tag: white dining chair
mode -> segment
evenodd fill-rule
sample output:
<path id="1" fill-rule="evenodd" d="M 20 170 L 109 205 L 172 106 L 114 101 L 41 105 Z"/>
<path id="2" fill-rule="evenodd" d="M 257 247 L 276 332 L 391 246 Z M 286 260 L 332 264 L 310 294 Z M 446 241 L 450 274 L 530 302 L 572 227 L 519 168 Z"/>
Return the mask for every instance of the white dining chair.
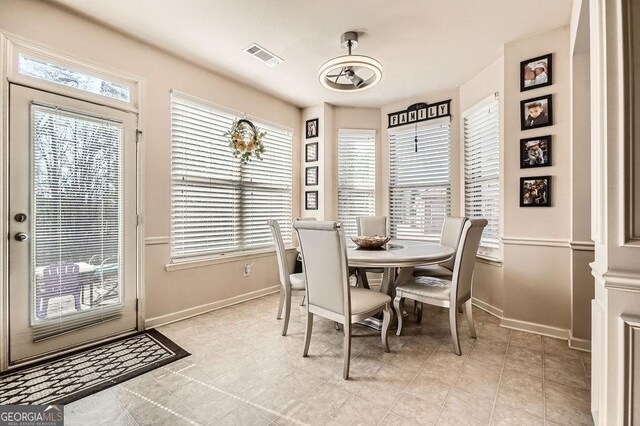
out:
<path id="1" fill-rule="evenodd" d="M 319 221 L 315 222 L 298 222 L 294 223 L 302 251 L 307 290 L 307 319 L 303 354 L 304 358 L 308 355 L 313 326 L 314 314 L 343 325 L 344 335 L 344 357 L 343 378 L 347 379 L 349 374 L 351 347 L 351 329 L 354 322 L 360 321 L 382 311 L 383 321 L 381 336 L 385 351 L 389 352 L 387 333 L 392 316 L 391 299 L 388 295 L 376 291 L 349 286 L 346 246 L 342 224 L 331 221 Z"/>
<path id="2" fill-rule="evenodd" d="M 380 236 L 385 237 L 388 235 L 387 226 L 387 216 L 362 216 L 356 218 L 357 230 L 357 236 Z M 363 287 L 368 289 L 369 287 L 367 272 L 383 274 L 384 270 L 379 268 L 357 268 L 357 275 L 359 282 L 361 282 Z"/>
<path id="3" fill-rule="evenodd" d="M 397 312 L 402 312 L 403 301 L 407 298 L 420 302 L 442 307 L 449 308 L 450 327 L 455 353 L 461 355 L 457 326 L 457 314 L 458 307 L 462 307 L 463 311 L 466 315 L 470 330 L 471 337 L 476 338 L 475 328 L 473 323 L 471 299 L 472 291 L 473 274 L 477 252 L 483 230 L 487 223 L 486 219 L 472 219 L 465 222 L 457 250 L 457 255 L 454 263 L 452 280 L 434 277 L 419 276 L 404 282 L 396 287 L 396 296 L 394 300 L 394 306 Z M 397 335 L 401 335 L 403 324 L 402 315 L 398 315 Z"/>
<path id="4" fill-rule="evenodd" d="M 270 228 L 275 246 L 279 272 L 280 284 L 281 286 L 279 303 L 277 315 L 277 319 L 281 319 L 283 308 L 285 314 L 282 332 L 282 336 L 286 336 L 290 318 L 291 304 L 291 300 L 292 294 L 301 294 L 304 302 L 304 296 L 306 292 L 304 279 L 304 273 L 300 273 L 290 274 L 283 240 L 279 225 L 276 220 L 269 220 L 268 224 Z"/>
<path id="5" fill-rule="evenodd" d="M 441 233 L 440 244 L 455 248 L 457 247 L 465 224 L 468 219 L 465 217 L 446 217 L 444 221 Z M 447 279 L 451 279 L 453 274 L 453 270 L 456 257 L 456 254 L 448 260 L 439 264 L 429 265 L 421 265 L 414 268 L 413 276 L 426 276 L 437 277 Z"/>

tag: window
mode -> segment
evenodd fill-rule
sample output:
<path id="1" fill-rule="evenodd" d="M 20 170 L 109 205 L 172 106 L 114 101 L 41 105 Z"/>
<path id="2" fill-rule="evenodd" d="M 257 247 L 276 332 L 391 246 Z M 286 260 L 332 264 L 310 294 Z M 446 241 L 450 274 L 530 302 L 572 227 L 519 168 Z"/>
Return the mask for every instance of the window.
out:
<path id="1" fill-rule="evenodd" d="M 232 156 L 225 134 L 236 117 L 234 114 L 179 94 L 172 93 L 172 159 L 171 163 L 172 189 L 172 261 L 272 246 L 271 234 L 267 224 L 267 219 L 275 219 L 279 221 L 284 241 L 291 242 L 292 202 L 292 134 L 287 130 L 255 121 L 255 125 L 267 132 L 264 142 L 266 148 L 262 161 L 254 160 L 244 165 Z"/>
<path id="2" fill-rule="evenodd" d="M 451 213 L 450 157 L 450 122 L 448 118 L 435 124 L 421 125 L 391 129 L 389 134 L 390 144 L 389 217 L 391 236 L 398 238 L 410 238 L 430 240 L 439 240 L 444 219 Z"/>
<path id="3" fill-rule="evenodd" d="M 345 234 L 355 236 L 357 232 L 356 218 L 360 216 L 375 216 L 375 130 L 354 130 L 340 129 L 338 133 L 338 220 L 343 223 Z"/>
<path id="4" fill-rule="evenodd" d="M 83 72 L 58 65 L 22 54 L 18 54 L 18 72 L 27 76 L 62 85 L 117 100 L 128 102 L 130 101 L 130 88 L 125 85 L 120 84 L 87 74 Z"/>
<path id="5" fill-rule="evenodd" d="M 482 102 L 464 115 L 464 157 L 465 215 L 470 218 L 484 218 L 488 220 L 488 224 L 483 233 L 480 245 L 479 253 L 496 257 L 498 253 L 499 245 L 500 186 L 499 177 L 500 158 L 499 145 L 499 103 L 496 96 L 492 96 L 489 100 Z"/>

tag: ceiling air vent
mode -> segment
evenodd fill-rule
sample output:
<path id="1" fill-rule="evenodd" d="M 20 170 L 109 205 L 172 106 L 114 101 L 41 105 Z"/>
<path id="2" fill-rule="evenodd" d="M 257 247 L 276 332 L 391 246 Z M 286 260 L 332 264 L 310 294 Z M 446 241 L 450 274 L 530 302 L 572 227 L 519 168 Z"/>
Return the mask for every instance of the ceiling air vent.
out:
<path id="1" fill-rule="evenodd" d="M 243 50 L 260 61 L 271 67 L 273 67 L 283 62 L 283 59 L 270 52 L 264 48 L 255 43 Z"/>

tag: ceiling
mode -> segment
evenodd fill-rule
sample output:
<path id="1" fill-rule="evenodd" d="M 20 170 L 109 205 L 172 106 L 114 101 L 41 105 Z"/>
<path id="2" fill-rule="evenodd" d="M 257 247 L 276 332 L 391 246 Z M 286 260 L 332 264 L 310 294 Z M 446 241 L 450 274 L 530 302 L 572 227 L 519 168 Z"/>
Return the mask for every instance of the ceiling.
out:
<path id="1" fill-rule="evenodd" d="M 54 1 L 217 72 L 303 107 L 325 102 L 335 105 L 377 107 L 420 94 L 438 91 L 458 86 L 501 56 L 504 44 L 524 36 L 567 25 L 570 19 L 572 0 L 539 0 L 533 1 L 491 0 L 407 0 L 392 2 L 387 0 L 315 1 L 283 0 L 63 0 Z M 378 85 L 366 91 L 354 93 L 335 93 L 321 86 L 318 81 L 318 69 L 326 60 L 346 53 L 340 46 L 340 34 L 351 30 L 360 32 L 360 45 L 353 53 L 375 57 L 383 66 L 383 79 Z M 272 69 L 242 51 L 255 41 L 286 61 Z"/>

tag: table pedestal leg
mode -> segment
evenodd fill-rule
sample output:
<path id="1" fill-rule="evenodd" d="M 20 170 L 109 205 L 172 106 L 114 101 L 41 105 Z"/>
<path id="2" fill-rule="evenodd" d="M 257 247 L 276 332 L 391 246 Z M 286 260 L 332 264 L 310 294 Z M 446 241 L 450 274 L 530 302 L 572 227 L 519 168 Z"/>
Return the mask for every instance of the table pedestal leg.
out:
<path id="1" fill-rule="evenodd" d="M 404 267 L 402 268 L 384 268 L 380 292 L 388 294 L 391 298 L 392 302 L 396 295 L 395 287 L 409 279 L 413 276 L 414 267 Z M 382 328 L 382 313 L 377 314 L 358 323 L 375 329 L 381 332 Z M 406 318 L 409 314 L 403 311 L 402 316 Z M 398 313 L 393 312 L 397 315 Z"/>

